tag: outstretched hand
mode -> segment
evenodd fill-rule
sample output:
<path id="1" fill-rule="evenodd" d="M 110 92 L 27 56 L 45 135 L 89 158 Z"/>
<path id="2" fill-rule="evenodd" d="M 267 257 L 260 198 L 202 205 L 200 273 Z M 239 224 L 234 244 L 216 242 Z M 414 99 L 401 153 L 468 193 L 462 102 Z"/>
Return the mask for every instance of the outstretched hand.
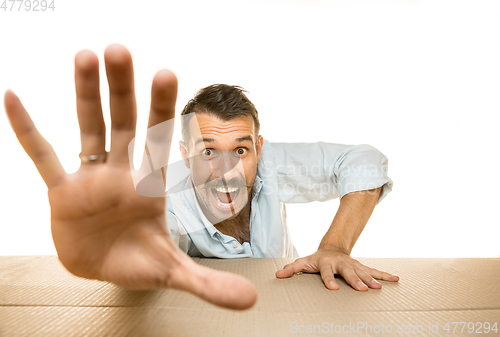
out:
<path id="1" fill-rule="evenodd" d="M 340 289 L 335 279 L 335 274 L 339 274 L 355 289 L 359 291 L 366 291 L 370 288 L 379 289 L 383 286 L 376 279 L 387 281 L 395 282 L 399 281 L 399 277 L 364 265 L 347 254 L 340 251 L 329 249 L 319 249 L 313 254 L 296 260 L 292 263 L 286 265 L 275 273 L 277 278 L 286 278 L 300 272 L 311 273 L 320 273 L 325 286 L 329 289 L 334 290 Z"/>
<path id="2" fill-rule="evenodd" d="M 47 186 L 51 212 L 51 226 L 54 243 L 60 260 L 69 271 L 78 276 L 108 281 L 129 289 L 140 290 L 160 288 L 171 288 L 187 291 L 217 305 L 234 309 L 247 309 L 255 303 L 257 296 L 256 288 L 246 279 L 237 275 L 200 266 L 179 249 L 169 234 L 166 222 L 164 197 L 143 197 L 135 191 L 129 164 L 128 149 L 129 142 L 135 137 L 136 119 L 136 107 L 132 59 L 128 50 L 119 45 L 110 45 L 104 55 L 110 95 L 111 127 L 111 141 L 110 152 L 105 157 L 105 129 L 100 98 L 98 57 L 90 51 L 80 51 L 75 58 L 75 80 L 77 99 L 77 111 L 81 134 L 82 156 L 101 155 L 102 160 L 83 163 L 75 174 L 66 173 L 49 143 L 40 135 L 17 96 L 11 91 L 5 92 L 5 108 L 12 127 L 19 141 L 36 166 Z M 153 81 L 149 127 L 173 118 L 177 93 L 177 80 L 174 74 L 165 69 L 157 73 Z"/>

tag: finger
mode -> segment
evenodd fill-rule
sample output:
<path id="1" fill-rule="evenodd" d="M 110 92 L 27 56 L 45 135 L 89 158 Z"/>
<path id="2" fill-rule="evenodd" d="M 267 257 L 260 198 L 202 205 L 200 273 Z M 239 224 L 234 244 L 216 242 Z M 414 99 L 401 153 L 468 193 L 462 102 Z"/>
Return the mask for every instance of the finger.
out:
<path id="1" fill-rule="evenodd" d="M 214 270 L 200 265 L 200 269 L 196 268 L 195 274 L 198 274 L 195 285 L 189 286 L 188 291 L 216 305 L 231 309 L 240 310 L 247 309 L 253 306 L 257 299 L 257 291 L 251 282 L 242 276 L 227 272 Z M 189 282 L 184 284 L 180 287 L 185 287 Z"/>
<path id="2" fill-rule="evenodd" d="M 383 286 L 373 278 L 364 268 L 368 268 L 364 266 L 360 266 L 362 267 L 355 267 L 354 269 L 359 278 L 369 287 L 375 289 L 379 289 Z"/>
<path id="3" fill-rule="evenodd" d="M 340 268 L 340 273 L 345 280 L 355 289 L 359 291 L 367 291 L 368 287 L 363 283 L 354 270 L 350 265 L 345 265 Z"/>
<path id="4" fill-rule="evenodd" d="M 195 262 L 178 248 L 167 233 L 167 240 L 163 240 L 162 244 L 167 245 L 172 245 L 173 251 L 168 248 L 164 267 L 169 266 L 162 270 L 166 273 L 159 277 L 159 286 L 162 288 L 172 288 L 187 291 L 211 303 L 227 308 L 240 310 L 249 308 L 254 305 L 257 299 L 257 291 L 251 282 L 243 276 L 228 272 L 216 270 L 201 265 Z M 162 269 L 160 264 L 159 270 L 161 274 Z"/>
<path id="5" fill-rule="evenodd" d="M 369 271 L 372 277 L 376 279 L 381 279 L 387 281 L 395 282 L 399 281 L 399 277 L 386 272 L 380 271 L 376 269 L 372 268 L 370 268 Z"/>
<path id="6" fill-rule="evenodd" d="M 112 163 L 129 163 L 128 152 L 128 145 L 135 135 L 136 121 L 136 102 L 134 88 L 134 79 L 132 58 L 128 50 L 122 46 L 114 44 L 108 47 L 105 51 L 105 64 L 110 93 L 111 129 L 111 148 L 108 161 Z"/>
<path id="7" fill-rule="evenodd" d="M 290 264 L 285 265 L 282 269 L 277 271 L 276 273 L 276 277 L 281 278 L 286 278 L 291 276 L 304 270 L 304 260 L 300 259 L 297 259 L 296 261 Z"/>
<path id="8" fill-rule="evenodd" d="M 102 110 L 99 83 L 99 64 L 97 56 L 91 51 L 85 50 L 78 53 L 75 58 L 75 83 L 77 103 L 77 112 L 80 129 L 82 155 L 97 155 L 105 152 L 105 127 Z"/>
<path id="9" fill-rule="evenodd" d="M 166 170 L 174 127 L 175 107 L 177 95 L 177 78 L 173 73 L 167 70 L 163 70 L 158 72 L 153 80 L 151 95 L 151 106 L 148 127 L 146 146 L 146 154 L 151 155 L 149 159 L 154 171 L 161 167 L 164 183 L 166 185 Z"/>
<path id="10" fill-rule="evenodd" d="M 320 273 L 323 281 L 325 285 L 328 289 L 336 290 L 340 288 L 339 287 L 335 279 L 334 275 L 333 270 L 330 265 L 326 264 L 320 268 Z"/>
<path id="11" fill-rule="evenodd" d="M 167 70 L 162 70 L 158 72 L 153 80 L 151 96 L 151 108 L 148 125 L 148 128 L 175 117 L 175 107 L 177 95 L 177 78 L 173 73 Z"/>
<path id="12" fill-rule="evenodd" d="M 6 112 L 13 130 L 22 146 L 34 163 L 48 188 L 55 186 L 65 178 L 65 172 L 52 147 L 40 134 L 17 96 L 10 90 L 5 93 L 4 101 Z"/>

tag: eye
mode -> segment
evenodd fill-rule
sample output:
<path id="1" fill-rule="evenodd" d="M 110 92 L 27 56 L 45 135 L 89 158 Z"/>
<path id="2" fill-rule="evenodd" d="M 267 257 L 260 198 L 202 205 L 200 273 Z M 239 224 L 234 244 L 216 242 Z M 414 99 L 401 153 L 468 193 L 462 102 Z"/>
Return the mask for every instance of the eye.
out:
<path id="1" fill-rule="evenodd" d="M 213 153 L 211 149 L 204 149 L 202 152 L 202 154 L 208 157 L 208 156 L 212 156 Z"/>
<path id="2" fill-rule="evenodd" d="M 240 154 L 240 156 L 245 154 L 247 153 L 247 149 L 245 148 L 238 148 L 236 151 L 239 156 Z"/>

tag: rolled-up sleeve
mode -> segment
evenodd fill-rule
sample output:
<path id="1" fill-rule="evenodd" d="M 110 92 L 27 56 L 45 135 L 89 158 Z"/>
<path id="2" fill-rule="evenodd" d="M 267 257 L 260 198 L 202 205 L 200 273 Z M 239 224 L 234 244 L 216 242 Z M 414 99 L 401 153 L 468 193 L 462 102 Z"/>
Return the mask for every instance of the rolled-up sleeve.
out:
<path id="1" fill-rule="evenodd" d="M 358 191 L 369 190 L 382 187 L 377 204 L 392 190 L 393 182 L 388 176 L 388 160 L 386 156 L 372 146 L 364 144 L 362 145 L 351 146 L 343 151 L 336 159 L 332 166 L 335 182 L 339 191 L 340 198 L 349 193 Z"/>
<path id="2" fill-rule="evenodd" d="M 317 143 L 269 143 L 274 159 L 275 171 L 277 175 L 280 201 L 287 203 L 295 203 L 315 201 L 324 201 L 343 196 L 349 193 L 358 191 L 369 190 L 382 187 L 377 204 L 392 190 L 393 182 L 388 176 L 388 158 L 371 145 L 348 145 L 319 142 Z"/>

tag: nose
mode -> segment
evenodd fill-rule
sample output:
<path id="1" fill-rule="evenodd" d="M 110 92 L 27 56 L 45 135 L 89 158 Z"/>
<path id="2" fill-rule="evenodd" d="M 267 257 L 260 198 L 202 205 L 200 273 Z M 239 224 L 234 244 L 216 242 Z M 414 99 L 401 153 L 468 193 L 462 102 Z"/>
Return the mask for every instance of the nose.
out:
<path id="1" fill-rule="evenodd" d="M 212 166 L 214 178 L 224 177 L 226 181 L 236 177 L 241 178 L 244 174 L 243 170 L 243 166 L 239 157 L 234 155 L 232 151 L 221 151 L 221 155 L 215 160 L 212 160 Z"/>

